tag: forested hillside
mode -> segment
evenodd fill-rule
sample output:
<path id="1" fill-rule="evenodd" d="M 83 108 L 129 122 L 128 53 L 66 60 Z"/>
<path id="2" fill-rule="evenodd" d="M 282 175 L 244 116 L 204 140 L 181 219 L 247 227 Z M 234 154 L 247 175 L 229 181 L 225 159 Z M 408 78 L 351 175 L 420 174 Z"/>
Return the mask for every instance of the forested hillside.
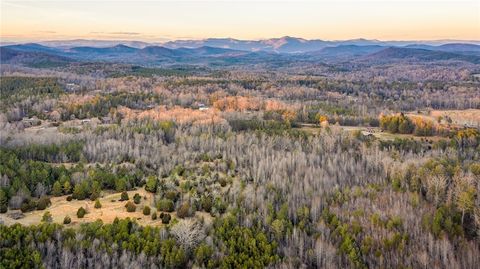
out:
<path id="1" fill-rule="evenodd" d="M 380 63 L 288 64 L 265 70 L 263 66 L 205 67 L 140 67 L 117 63 L 75 63 L 62 68 L 43 69 L 3 64 L 1 73 L 0 146 L 0 268 L 477 268 L 480 263 L 480 81 L 474 76 L 479 67 L 475 63 L 429 62 L 403 62 L 393 65 Z"/>

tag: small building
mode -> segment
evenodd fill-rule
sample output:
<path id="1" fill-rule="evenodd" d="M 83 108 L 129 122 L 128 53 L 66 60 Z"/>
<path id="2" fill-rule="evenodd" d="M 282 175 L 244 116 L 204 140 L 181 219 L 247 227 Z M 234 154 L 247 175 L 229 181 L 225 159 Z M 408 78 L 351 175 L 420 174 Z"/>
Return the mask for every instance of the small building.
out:
<path id="1" fill-rule="evenodd" d="M 65 86 L 66 90 L 70 92 L 75 92 L 80 90 L 80 86 L 74 83 L 67 83 Z"/>
<path id="2" fill-rule="evenodd" d="M 37 126 L 41 124 L 41 120 L 35 116 L 31 118 L 24 117 L 22 120 L 23 126 L 26 128 L 34 126 Z"/>
<path id="3" fill-rule="evenodd" d="M 113 122 L 111 117 L 101 117 L 101 119 L 100 119 L 102 124 L 111 124 Z"/>
<path id="4" fill-rule="evenodd" d="M 366 136 L 367 137 L 372 137 L 373 139 L 374 135 L 373 132 L 369 131 L 361 131 L 362 135 Z"/>
<path id="5" fill-rule="evenodd" d="M 200 103 L 198 104 L 198 108 L 200 111 L 207 110 L 210 108 L 204 105 L 206 104 Z"/>

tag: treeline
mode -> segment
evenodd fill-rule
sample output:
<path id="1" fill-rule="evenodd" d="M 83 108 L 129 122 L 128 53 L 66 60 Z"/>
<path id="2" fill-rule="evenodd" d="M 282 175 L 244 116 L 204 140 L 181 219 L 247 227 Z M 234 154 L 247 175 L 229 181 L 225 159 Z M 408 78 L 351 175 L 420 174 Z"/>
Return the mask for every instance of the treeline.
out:
<path id="1" fill-rule="evenodd" d="M 437 125 L 430 121 L 418 118 L 413 119 L 401 113 L 400 114 L 392 115 L 380 116 L 380 126 L 383 131 L 387 131 L 391 133 L 412 134 L 418 136 L 431 136 L 435 135 L 446 136 L 450 136 L 458 131 L 454 129 L 443 128 Z"/>
<path id="2" fill-rule="evenodd" d="M 29 211 L 37 209 L 43 210 L 46 206 L 37 206 L 39 202 L 43 203 L 47 195 L 71 195 L 75 199 L 83 200 L 89 198 L 94 200 L 100 196 L 100 192 L 105 189 L 124 191 L 143 184 L 144 172 L 127 166 L 103 166 L 86 167 L 84 163 L 80 162 L 68 168 L 64 165 L 55 165 L 45 161 L 66 160 L 77 162 L 82 153 L 83 142 L 70 142 L 66 144 L 54 145 L 31 145 L 13 149 L 0 148 L 0 192 L 2 212 L 6 212 L 7 206 L 13 209 L 22 209 L 22 211 Z"/>
<path id="3" fill-rule="evenodd" d="M 277 245 L 270 241 L 266 233 L 254 227 L 241 227 L 235 216 L 228 216 L 215 221 L 213 227 L 206 229 L 206 234 L 195 231 L 200 223 L 190 223 L 185 226 L 175 228 L 142 227 L 133 220 L 128 219 L 123 220 L 115 219 L 112 224 L 104 224 L 100 221 L 84 224 L 77 230 L 50 223 L 31 226 L 14 225 L 10 226 L 0 225 L 0 267 L 5 268 L 92 268 L 100 266 L 111 268 L 117 267 L 124 268 L 183 268 L 187 267 L 222 268 L 263 268 L 278 261 L 279 257 L 275 254 Z"/>
<path id="4" fill-rule="evenodd" d="M 139 66 L 123 66 L 114 70 L 110 71 L 106 75 L 111 78 L 124 77 L 132 76 L 147 77 L 159 76 L 164 77 L 181 77 L 190 76 L 199 73 L 204 73 L 207 69 L 199 67 L 191 67 L 185 66 L 187 67 L 169 68 L 150 68 Z M 89 72 L 88 70 L 85 72 Z"/>
<path id="5" fill-rule="evenodd" d="M 232 130 L 236 131 L 259 130 L 268 130 L 272 131 L 276 130 L 281 131 L 287 130 L 291 127 L 283 122 L 276 121 L 274 120 L 266 121 L 255 119 L 248 120 L 238 119 L 231 119 L 233 120 L 229 120 L 229 124 L 232 128 Z"/>
<path id="6" fill-rule="evenodd" d="M 53 163 L 70 162 L 79 162 L 82 156 L 83 147 L 84 143 L 81 141 L 69 141 L 69 142 L 58 144 L 29 144 L 24 146 L 4 148 L 3 150 L 12 152 L 20 159 L 26 160 L 30 160 Z"/>
<path id="7" fill-rule="evenodd" d="M 56 78 L 45 78 L 23 77 L 1 77 L 2 82 L 0 86 L 0 98 L 6 106 L 8 103 L 12 104 L 25 98 L 30 96 L 42 96 L 57 97 L 64 92 L 62 87 Z"/>
<path id="8" fill-rule="evenodd" d="M 56 102 L 54 100 L 64 93 L 63 87 L 60 83 L 57 78 L 16 77 L 1 77 L 0 90 L 0 110 L 7 114 L 8 121 L 17 121 L 25 117 L 31 117 L 36 116 L 39 118 L 43 119 L 47 117 L 44 112 L 46 110 L 50 110 L 54 107 Z"/>
<path id="9" fill-rule="evenodd" d="M 96 117 L 105 117 L 112 116 L 111 113 L 120 106 L 125 106 L 134 109 L 147 109 L 163 103 L 163 97 L 157 94 L 151 93 L 135 93 L 117 92 L 115 93 L 111 93 L 98 95 L 91 99 L 84 102 L 77 103 L 73 102 L 73 103 L 62 104 L 59 110 L 60 110 L 62 120 L 68 120 L 74 117 L 78 119 L 82 119 Z"/>
<path id="10" fill-rule="evenodd" d="M 4 107 L 8 108 L 9 120 L 18 120 L 25 116 L 36 116 L 43 119 L 48 117 L 53 108 L 61 112 L 62 121 L 75 117 L 79 119 L 111 116 L 112 111 L 120 106 L 144 110 L 159 105 L 190 107 L 197 107 L 198 101 L 212 107 L 219 98 L 244 96 L 284 101 L 289 104 L 298 104 L 301 108 L 296 111 L 296 121 L 317 123 L 317 114 L 326 115 L 331 123 L 339 122 L 340 125 L 362 125 L 379 126 L 377 115 L 383 111 L 405 111 L 430 107 L 435 109 L 458 108 L 479 108 L 480 101 L 475 94 L 479 84 L 472 82 L 455 82 L 431 81 L 420 83 L 409 81 L 369 81 L 321 77 L 288 76 L 284 79 L 262 75 L 228 73 L 229 79 L 214 79 L 214 70 L 204 75 L 181 77 L 175 75 L 169 78 L 161 77 L 146 78 L 141 76 L 100 79 L 86 90 L 78 98 L 98 96 L 89 101 L 81 102 L 50 103 L 62 93 L 56 91 L 41 98 L 36 98 L 34 94 L 18 95 L 18 100 L 6 99 Z M 38 81 L 40 92 L 47 87 L 42 86 L 42 81 L 51 79 L 33 78 L 6 77 L 6 85 L 21 91 L 30 85 L 24 85 L 23 80 Z M 432 127 L 427 125 L 418 129 L 419 134 L 430 134 Z M 35 108 L 27 107 L 28 103 L 37 103 Z M 59 83 L 54 81 L 51 88 Z M 102 69 L 109 68 L 103 64 Z M 444 100 L 444 96 L 451 97 Z M 9 90 L 5 92 L 18 92 Z M 53 99 L 44 100 L 48 97 Z"/>
<path id="11" fill-rule="evenodd" d="M 417 136 L 430 136 L 435 135 L 436 131 L 432 122 L 420 120 L 413 121 L 402 113 L 396 115 L 389 115 L 380 117 L 380 126 L 383 131 L 387 131 L 391 133 L 409 134 L 413 134 Z"/>
<path id="12" fill-rule="evenodd" d="M 408 117 L 401 113 L 397 115 L 382 116 L 380 119 L 380 126 L 383 131 L 387 131 L 391 133 L 410 134 L 418 136 L 429 136 L 438 135 L 446 137 L 448 139 L 441 140 L 433 144 L 433 146 L 445 149 L 448 146 L 456 148 L 462 151 L 466 149 L 476 149 L 480 144 L 480 132 L 474 128 L 452 129 L 452 130 L 441 128 L 436 128 L 431 122 L 417 119 L 413 121 Z M 409 146 L 402 142 L 409 142 L 406 140 L 397 139 L 395 144 L 402 146 Z M 390 143 L 382 140 L 379 144 L 383 147 Z M 412 149 L 420 147 L 413 146 Z"/>
<path id="13" fill-rule="evenodd" d="M 64 166 L 54 166 L 45 162 L 30 160 L 24 160 L 20 158 L 11 150 L 0 149 L 0 172 L 1 182 L 2 206 L 7 206 L 7 204 L 12 208 L 18 209 L 31 197 L 41 197 L 49 193 L 50 188 L 54 182 L 63 178 L 69 178 L 71 171 Z"/>

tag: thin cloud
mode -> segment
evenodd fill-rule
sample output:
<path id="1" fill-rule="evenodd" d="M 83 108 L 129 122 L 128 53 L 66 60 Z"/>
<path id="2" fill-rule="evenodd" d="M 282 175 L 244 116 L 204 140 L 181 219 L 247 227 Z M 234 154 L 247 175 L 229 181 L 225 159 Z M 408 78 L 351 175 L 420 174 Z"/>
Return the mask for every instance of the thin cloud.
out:
<path id="1" fill-rule="evenodd" d="M 134 32 L 112 32 L 109 34 L 120 35 L 139 35 L 142 33 Z"/>
<path id="2" fill-rule="evenodd" d="M 96 31 L 92 31 L 87 34 L 94 38 L 119 39 L 138 40 L 149 42 L 164 42 L 177 39 L 179 38 L 173 36 L 167 35 L 155 35 L 137 32 L 116 31 L 114 32 Z"/>
<path id="3" fill-rule="evenodd" d="M 90 32 L 90 34 L 96 34 L 113 35 L 120 35 L 137 36 L 142 34 L 138 32 L 125 32 L 119 31 L 121 32 Z"/>
<path id="4" fill-rule="evenodd" d="M 171 36 L 172 39 L 195 39 L 195 37 L 191 36 L 182 36 L 174 37 L 176 36 Z"/>

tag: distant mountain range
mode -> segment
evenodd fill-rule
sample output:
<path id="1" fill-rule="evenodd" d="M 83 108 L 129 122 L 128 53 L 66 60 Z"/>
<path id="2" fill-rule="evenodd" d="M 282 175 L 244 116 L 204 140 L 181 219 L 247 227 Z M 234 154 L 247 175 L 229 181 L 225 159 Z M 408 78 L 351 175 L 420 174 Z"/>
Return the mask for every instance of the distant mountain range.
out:
<path id="1" fill-rule="evenodd" d="M 326 47 L 320 50 L 315 51 L 311 52 L 307 52 L 306 55 L 318 59 L 324 59 L 335 60 L 348 59 L 352 58 L 366 55 L 380 51 L 386 48 L 386 47 L 378 45 L 341 45 L 337 46 L 331 47 Z"/>
<path id="2" fill-rule="evenodd" d="M 27 65 L 33 67 L 56 67 L 65 65 L 73 61 L 72 59 L 51 53 L 44 52 L 38 51 L 18 50 L 6 47 L 0 47 L 0 63 L 13 64 L 22 64 Z"/>
<path id="3" fill-rule="evenodd" d="M 463 51 L 455 51 L 451 52 L 438 50 L 411 48 L 391 47 L 379 51 L 368 55 L 362 58 L 364 59 L 375 62 L 391 61 L 396 59 L 398 60 L 421 61 L 429 62 L 432 61 L 448 61 L 446 60 L 462 61 L 474 63 L 480 63 L 480 53 L 476 52 L 477 55 L 470 55 L 471 51 L 467 54 L 459 53 Z"/>
<path id="4" fill-rule="evenodd" d="M 37 42 L 37 43 L 45 46 L 54 47 L 64 48 L 83 47 L 110 47 L 118 45 L 123 45 L 136 48 L 143 48 L 148 46 L 157 45 L 159 44 L 148 43 L 141 41 L 117 40 L 95 40 L 77 39 L 72 40 L 61 40 L 47 41 Z"/>
<path id="5" fill-rule="evenodd" d="M 456 43 L 438 44 L 433 41 L 429 44 L 421 43 L 411 43 L 404 41 L 395 41 L 389 42 L 374 40 L 359 39 L 343 41 L 308 40 L 290 37 L 272 39 L 256 41 L 247 41 L 232 39 L 213 39 L 167 42 L 161 45 L 155 45 L 138 41 L 100 41 L 88 40 L 54 41 L 9 45 L 0 47 L 1 63 L 54 66 L 77 61 L 97 61 L 127 63 L 145 65 L 194 64 L 223 65 L 297 61 L 346 61 L 353 60 L 357 61 L 378 62 L 406 60 L 411 61 L 462 61 L 474 63 L 480 63 L 480 45 L 471 43 Z M 81 46 L 71 46 L 75 44 L 81 44 Z"/>
<path id="6" fill-rule="evenodd" d="M 188 64 L 214 64 L 239 63 L 246 62 L 250 63 L 267 59 L 268 52 L 253 52 L 203 46 L 198 48 L 183 48 L 173 49 L 160 46 L 149 46 L 142 48 L 135 48 L 122 45 L 118 45 L 111 47 L 85 47 L 87 46 L 67 48 L 49 47 L 33 43 L 13 45 L 0 47 L 0 58 L 2 63 L 24 64 L 29 65 L 36 65 L 40 62 L 47 66 L 56 65 L 62 65 L 66 63 L 78 61 L 83 62 L 111 62 L 147 65 Z M 270 53 L 270 57 L 282 57 L 279 55 Z"/>
<path id="7" fill-rule="evenodd" d="M 402 41 L 398 42 L 397 41 L 387 42 L 375 40 L 357 39 L 341 41 L 308 40 L 300 38 L 290 37 L 286 36 L 286 37 L 268 39 L 266 40 L 240 40 L 228 38 L 222 39 L 187 40 L 183 40 L 167 42 L 161 45 L 170 48 L 188 47 L 193 48 L 203 46 L 219 47 L 239 50 L 252 51 L 264 51 L 280 53 L 302 53 L 316 51 L 328 47 L 332 47 L 344 45 L 351 45 L 364 46 L 373 45 L 394 46 L 406 44 Z"/>
<path id="8" fill-rule="evenodd" d="M 437 46 L 454 43 L 461 44 L 469 44 L 480 45 L 480 40 L 444 40 L 422 41 L 386 41 L 363 39 L 364 38 L 356 39 L 335 41 L 331 41 L 316 39 L 310 40 L 294 37 L 284 36 L 284 37 L 259 40 L 242 40 L 230 38 L 211 38 L 199 40 L 178 40 L 159 43 L 150 43 L 141 41 L 119 40 L 90 40 L 82 39 L 64 40 L 44 41 L 35 43 L 49 47 L 65 48 L 64 49 L 76 47 L 112 47 L 118 45 L 124 45 L 130 47 L 141 49 L 150 46 L 161 46 L 174 49 L 177 48 L 197 48 L 206 46 L 210 47 L 225 48 L 237 50 L 252 51 L 266 51 L 282 53 L 302 53 L 312 51 L 316 51 L 326 47 L 331 47 L 345 45 L 367 46 L 371 45 L 390 46 L 405 46 L 409 45 L 420 46 Z M 3 45 L 16 45 L 11 43 L 4 43 Z"/>

